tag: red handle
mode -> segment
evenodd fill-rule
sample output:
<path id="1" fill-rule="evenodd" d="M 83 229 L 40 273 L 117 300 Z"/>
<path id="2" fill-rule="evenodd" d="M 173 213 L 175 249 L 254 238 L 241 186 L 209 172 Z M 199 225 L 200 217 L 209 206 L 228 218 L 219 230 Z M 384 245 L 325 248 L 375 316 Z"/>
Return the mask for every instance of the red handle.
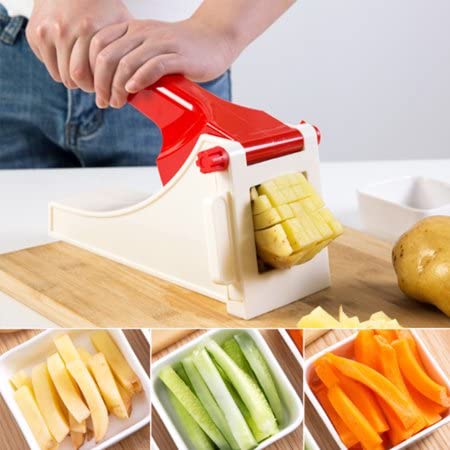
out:
<path id="1" fill-rule="evenodd" d="M 207 133 L 240 142 L 247 150 L 247 163 L 252 164 L 303 149 L 303 138 L 299 131 L 286 125 L 264 112 L 236 105 L 221 99 L 180 75 L 168 75 L 139 93 L 129 96 L 129 102 L 142 113 L 158 125 L 162 132 L 163 144 L 157 163 L 162 183 L 166 184 L 177 172 L 188 157 L 195 145 L 200 134 Z"/>

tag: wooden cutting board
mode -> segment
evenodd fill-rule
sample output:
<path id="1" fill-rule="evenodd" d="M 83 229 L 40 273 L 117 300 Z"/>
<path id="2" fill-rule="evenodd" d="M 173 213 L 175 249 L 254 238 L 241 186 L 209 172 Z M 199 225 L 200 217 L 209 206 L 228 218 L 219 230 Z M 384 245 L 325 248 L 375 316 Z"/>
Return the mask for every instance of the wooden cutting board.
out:
<path id="1" fill-rule="evenodd" d="M 299 396 L 302 398 L 303 394 L 303 378 L 302 369 L 293 355 L 290 351 L 277 330 L 261 330 L 262 334 Z M 169 450 L 176 450 L 176 446 L 170 436 L 155 409 L 153 407 L 152 414 L 152 437 L 156 442 L 160 449 Z M 303 449 L 303 438 L 302 425 L 297 430 L 268 447 L 271 450 L 282 450 Z M 198 330 L 161 351 L 153 355 L 152 361 L 156 361 L 167 354 L 205 332 L 204 330 Z M 159 339 L 160 330 L 152 330 L 152 339 Z"/>
<path id="2" fill-rule="evenodd" d="M 332 276 L 332 287 L 282 308 L 249 321 L 240 320 L 227 314 L 225 305 L 219 302 L 96 255 L 66 243 L 60 242 L 0 255 L 0 290 L 35 310 L 57 324 L 70 327 L 94 326 L 113 327 L 176 327 L 180 328 L 201 327 L 293 327 L 301 316 L 311 311 L 313 307 L 320 305 L 333 314 L 337 314 L 339 304 L 344 305 L 346 312 L 366 320 L 371 313 L 381 310 L 398 319 L 404 326 L 417 327 L 450 327 L 450 319 L 433 307 L 408 300 L 398 289 L 390 258 L 391 246 L 357 231 L 347 230 L 345 234 L 329 247 Z"/>
<path id="3" fill-rule="evenodd" d="M 417 331 L 446 374 L 450 374 L 450 358 L 449 353 L 441 350 L 449 348 L 450 344 L 450 330 L 417 330 Z M 320 447 L 329 450 L 339 450 L 332 437 L 310 401 L 305 396 L 305 423 L 309 430 Z M 448 448 L 448 440 L 450 432 L 450 424 L 447 424 L 418 443 L 412 446 L 410 450 L 422 450 L 441 449 Z M 325 348 L 338 342 L 352 334 L 352 330 L 332 330 L 324 336 L 316 340 L 305 348 L 305 354 L 307 358 L 317 353 Z M 308 334 L 308 330 L 304 332 Z"/>
<path id="4" fill-rule="evenodd" d="M 28 450 L 29 448 L 18 426 L 9 409 L 0 395 L 0 449 L 5 450 Z M 149 371 L 150 365 L 149 346 L 148 342 L 140 330 L 124 330 L 127 338 L 134 351 L 144 368 Z M 112 450 L 148 450 L 150 445 L 150 427 L 145 427 L 110 448 Z M 40 332 L 42 330 L 24 330 L 0 335 L 0 355 L 29 339 Z"/>

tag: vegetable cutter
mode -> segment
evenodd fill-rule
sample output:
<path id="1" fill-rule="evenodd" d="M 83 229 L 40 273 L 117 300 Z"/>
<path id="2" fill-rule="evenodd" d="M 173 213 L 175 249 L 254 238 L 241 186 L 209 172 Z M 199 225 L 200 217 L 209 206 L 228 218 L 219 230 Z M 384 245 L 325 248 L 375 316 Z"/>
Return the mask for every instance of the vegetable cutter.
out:
<path id="1" fill-rule="evenodd" d="M 142 91 L 129 97 L 129 103 L 158 125 L 164 140 L 157 164 L 163 187 L 158 193 L 142 198 L 126 192 L 92 194 L 64 203 L 50 203 L 49 208 L 49 234 L 54 237 L 226 303 L 228 313 L 245 319 L 249 319 L 293 302 L 329 286 L 330 280 L 327 249 L 323 250 L 309 262 L 285 270 L 275 269 L 260 273 L 258 267 L 251 207 L 250 188 L 262 182 L 287 173 L 302 172 L 320 193 L 320 182 L 318 147 L 320 136 L 318 129 L 305 122 L 295 125 L 286 125 L 264 112 L 226 102 L 179 75 L 169 75 Z"/>

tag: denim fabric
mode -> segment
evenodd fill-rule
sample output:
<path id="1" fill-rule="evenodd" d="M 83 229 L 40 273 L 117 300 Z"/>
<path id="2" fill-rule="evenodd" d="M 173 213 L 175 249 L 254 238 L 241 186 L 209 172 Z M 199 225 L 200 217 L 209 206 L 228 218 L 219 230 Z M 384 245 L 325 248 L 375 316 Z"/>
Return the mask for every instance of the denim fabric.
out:
<path id="1" fill-rule="evenodd" d="M 19 17 L 9 18 L 5 9 L 0 3 L 0 169 L 14 168 L 85 167 L 154 165 L 162 142 L 160 132 L 154 124 L 129 105 L 119 110 L 114 109 L 100 110 L 96 107 L 94 95 L 78 90 L 68 90 L 62 85 L 53 81 L 44 66 L 33 54 L 26 40 L 25 33 L 26 19 Z M 231 86 L 230 73 L 228 72 L 215 80 L 201 84 L 208 90 L 221 97 L 229 100 L 231 96 Z"/>

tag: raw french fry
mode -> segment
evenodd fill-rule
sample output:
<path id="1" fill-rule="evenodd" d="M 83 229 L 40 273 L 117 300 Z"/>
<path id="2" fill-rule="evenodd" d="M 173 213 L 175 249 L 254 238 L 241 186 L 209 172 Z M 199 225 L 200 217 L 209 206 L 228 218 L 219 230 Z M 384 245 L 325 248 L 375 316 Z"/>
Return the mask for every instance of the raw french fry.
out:
<path id="1" fill-rule="evenodd" d="M 117 387 L 121 396 L 127 412 L 128 417 L 130 417 L 132 412 L 132 401 L 133 393 L 132 393 L 127 390 L 122 386 L 118 382 L 116 378 L 114 378 L 116 382 Z"/>
<path id="2" fill-rule="evenodd" d="M 81 358 L 75 347 L 71 339 L 68 335 L 62 335 L 55 339 L 54 338 L 54 342 L 59 353 L 66 364 L 72 361 Z"/>
<path id="3" fill-rule="evenodd" d="M 73 415 L 69 412 L 68 414 L 69 420 L 69 427 L 71 432 L 82 433 L 80 434 L 85 434 L 87 430 L 86 421 L 86 420 L 79 422 L 75 419 Z"/>
<path id="4" fill-rule="evenodd" d="M 128 418 L 127 407 L 119 391 L 110 368 L 103 354 L 98 352 L 97 354 L 89 358 L 87 365 L 90 371 L 93 375 L 108 409 L 110 413 L 122 419 Z"/>
<path id="5" fill-rule="evenodd" d="M 74 449 L 77 450 L 84 444 L 85 439 L 85 435 L 84 433 L 76 432 L 72 431 L 70 434 L 72 444 Z"/>
<path id="6" fill-rule="evenodd" d="M 74 359 L 66 365 L 69 372 L 77 383 L 88 405 L 91 415 L 96 443 L 102 440 L 106 434 L 109 422 L 108 413 L 107 409 L 97 386 L 89 371 L 81 359 Z"/>
<path id="7" fill-rule="evenodd" d="M 74 417 L 77 422 L 82 422 L 89 417 L 90 412 L 82 398 L 79 389 L 71 377 L 61 357 L 57 352 L 47 359 L 47 364 L 50 376 L 61 399 L 71 415 Z"/>
<path id="8" fill-rule="evenodd" d="M 39 408 L 52 435 L 58 443 L 61 443 L 69 433 L 69 428 L 67 420 L 63 412 L 60 407 L 58 395 L 49 374 L 46 363 L 42 363 L 32 368 L 32 380 L 33 390 Z"/>
<path id="9" fill-rule="evenodd" d="M 21 389 L 19 388 L 23 386 L 28 386 L 32 392 L 32 384 L 31 379 L 26 373 L 23 369 L 15 374 L 10 378 L 10 382 L 15 390 Z"/>
<path id="10" fill-rule="evenodd" d="M 81 347 L 80 347 L 76 349 L 82 361 L 86 364 L 92 356 L 92 354 L 85 349 Z"/>
<path id="11" fill-rule="evenodd" d="M 142 391 L 142 386 L 140 380 L 129 365 L 125 358 L 116 344 L 107 331 L 99 331 L 91 334 L 91 341 L 98 352 L 103 353 L 112 371 L 120 383 L 128 390 L 133 393 L 137 393 Z"/>
<path id="12" fill-rule="evenodd" d="M 52 436 L 40 411 L 33 394 L 29 387 L 24 385 L 19 388 L 14 394 L 14 398 L 17 404 L 30 428 L 38 444 L 42 450 L 51 450 L 57 448 L 57 442 Z"/>

